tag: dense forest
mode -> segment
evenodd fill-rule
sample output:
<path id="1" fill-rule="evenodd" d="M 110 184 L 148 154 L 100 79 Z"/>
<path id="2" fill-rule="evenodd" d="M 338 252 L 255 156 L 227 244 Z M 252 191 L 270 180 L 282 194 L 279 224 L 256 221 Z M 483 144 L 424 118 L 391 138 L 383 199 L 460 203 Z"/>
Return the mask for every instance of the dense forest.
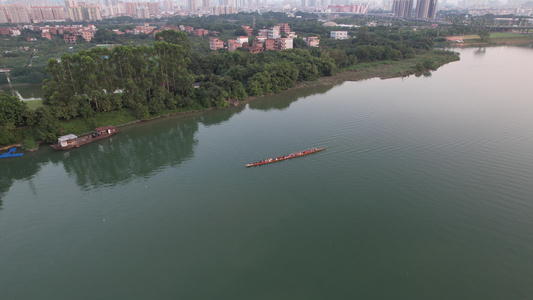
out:
<path id="1" fill-rule="evenodd" d="M 25 126 L 25 141 L 55 142 L 57 137 L 63 134 L 60 121 L 75 119 L 90 119 L 104 112 L 127 110 L 133 112 L 135 117 L 142 120 L 169 113 L 226 107 L 231 100 L 243 100 L 249 97 L 275 93 L 294 87 L 299 82 L 312 81 L 324 76 L 330 76 L 345 68 L 362 63 L 389 60 L 401 60 L 414 57 L 418 52 L 428 51 L 433 45 L 432 39 L 426 36 L 411 33 L 371 32 L 364 26 L 357 31 L 357 38 L 346 40 L 324 40 L 320 48 L 298 48 L 279 51 L 269 51 L 253 54 L 241 49 L 233 53 L 223 50 L 207 52 L 194 51 L 188 37 L 184 32 L 170 30 L 158 32 L 152 45 L 122 45 L 111 49 L 97 47 L 71 54 L 65 52 L 60 60 L 50 59 L 46 71 L 50 77 L 43 82 L 44 97 L 43 106 L 35 110 L 26 109 L 25 104 L 7 95 L 0 96 L 0 144 L 8 144 L 16 140 L 15 128 Z M 418 64 L 414 71 L 433 69 L 432 63 Z M 453 52 L 440 51 L 438 55 L 455 56 Z"/>

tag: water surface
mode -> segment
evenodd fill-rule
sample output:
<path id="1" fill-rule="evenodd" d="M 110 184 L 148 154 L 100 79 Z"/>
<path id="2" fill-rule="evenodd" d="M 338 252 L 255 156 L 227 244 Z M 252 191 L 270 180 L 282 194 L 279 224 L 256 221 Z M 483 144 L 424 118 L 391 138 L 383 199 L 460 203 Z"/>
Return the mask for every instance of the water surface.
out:
<path id="1" fill-rule="evenodd" d="M 125 128 L 109 139 L 66 152 L 54 152 L 50 149 L 25 154 L 21 159 L 0 159 L 0 289 L 5 299 L 352 299 L 527 299 L 533 295 L 533 106 L 530 89 L 533 48 L 496 47 L 484 50 L 461 48 L 461 61 L 442 67 L 430 76 L 348 82 L 339 85 L 297 90 L 252 101 L 245 106 L 157 120 Z M 246 163 L 311 147 L 325 147 L 327 151 L 262 167 L 244 168 Z"/>

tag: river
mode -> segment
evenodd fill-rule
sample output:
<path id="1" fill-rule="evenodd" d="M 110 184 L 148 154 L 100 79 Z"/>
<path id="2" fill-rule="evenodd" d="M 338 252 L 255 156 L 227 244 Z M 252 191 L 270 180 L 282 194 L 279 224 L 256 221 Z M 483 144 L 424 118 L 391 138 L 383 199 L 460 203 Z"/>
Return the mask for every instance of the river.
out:
<path id="1" fill-rule="evenodd" d="M 65 152 L 54 152 L 46 146 L 21 158 L 0 159 L 0 289 L 3 299 L 529 299 L 533 294 L 533 105 L 531 97 L 532 48 L 498 47 L 483 49 L 459 49 L 461 60 L 444 66 L 429 76 L 347 82 L 338 85 L 301 89 L 257 99 L 239 107 L 172 117 L 121 128 L 114 137 Z M 261 167 L 244 168 L 247 163 L 312 147 L 325 147 L 326 151 Z"/>

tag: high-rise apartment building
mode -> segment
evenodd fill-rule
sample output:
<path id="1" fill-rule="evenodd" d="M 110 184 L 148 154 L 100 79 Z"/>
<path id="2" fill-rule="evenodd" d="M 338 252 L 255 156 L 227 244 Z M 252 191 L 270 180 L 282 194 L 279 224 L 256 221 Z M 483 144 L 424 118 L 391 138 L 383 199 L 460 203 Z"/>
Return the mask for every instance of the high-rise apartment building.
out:
<path id="1" fill-rule="evenodd" d="M 173 1 L 169 0 L 164 0 L 163 5 L 163 9 L 168 12 L 173 11 Z"/>
<path id="2" fill-rule="evenodd" d="M 11 4 L 13 5 L 8 5 L 4 6 L 5 12 L 5 18 L 9 21 L 7 22 L 16 23 L 30 23 L 30 15 L 28 10 L 26 6 L 22 5 L 21 5 Z"/>
<path id="3" fill-rule="evenodd" d="M 72 7 L 77 7 L 78 5 L 78 1 L 76 0 L 65 0 L 65 5 L 67 8 Z"/>
<path id="4" fill-rule="evenodd" d="M 94 5 L 83 5 L 82 8 L 83 20 L 88 21 L 100 20 L 102 19 L 100 6 Z"/>
<path id="5" fill-rule="evenodd" d="M 394 14 L 399 17 L 411 17 L 412 13 L 413 5 L 413 0 L 394 0 L 393 5 L 393 14 Z"/>
<path id="6" fill-rule="evenodd" d="M 126 3 L 125 4 L 125 8 L 126 14 L 131 16 L 136 15 L 136 11 L 139 4 L 138 2 L 128 2 Z"/>
<path id="7" fill-rule="evenodd" d="M 147 3 L 148 7 L 149 13 L 151 16 L 158 16 L 160 15 L 160 11 L 159 4 L 158 2 L 149 2 L 151 3 Z"/>
<path id="8" fill-rule="evenodd" d="M 65 13 L 63 7 L 59 6 L 52 6 L 48 7 L 30 7 L 30 11 L 33 22 L 64 22 L 66 17 L 65 18 Z"/>
<path id="9" fill-rule="evenodd" d="M 434 19 L 436 15 L 436 11 L 437 5 L 438 0 L 418 0 L 417 3 L 416 12 L 416 16 L 417 18 L 428 19 Z"/>
<path id="10" fill-rule="evenodd" d="M 429 0 L 430 3 L 428 11 L 428 18 L 431 19 L 435 19 L 436 17 L 437 6 L 438 4 L 438 0 Z"/>
<path id="11" fill-rule="evenodd" d="M 5 10 L 5 6 L 1 5 L 0 6 L 0 24 L 5 23 L 9 23 L 9 21 L 6 9 Z"/>
<path id="12" fill-rule="evenodd" d="M 187 0 L 188 6 L 189 13 L 190 12 L 196 13 L 198 10 L 198 0 Z"/>
<path id="13" fill-rule="evenodd" d="M 100 6 L 94 5 L 87 5 L 83 4 L 85 5 L 80 5 L 73 7 L 68 7 L 67 9 L 68 13 L 68 17 L 73 21 L 86 21 L 101 20 L 102 18 L 101 13 Z"/>

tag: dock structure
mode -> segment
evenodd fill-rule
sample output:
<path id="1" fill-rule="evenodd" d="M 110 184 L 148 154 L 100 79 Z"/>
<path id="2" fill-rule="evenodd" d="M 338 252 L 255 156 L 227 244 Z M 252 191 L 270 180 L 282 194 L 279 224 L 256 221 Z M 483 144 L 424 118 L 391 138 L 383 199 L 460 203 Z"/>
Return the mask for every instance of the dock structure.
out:
<path id="1" fill-rule="evenodd" d="M 13 91 L 13 88 L 10 80 L 9 73 L 9 71 L 12 69 L 0 69 L 0 73 L 5 73 L 7 80 L 9 88 Z"/>

